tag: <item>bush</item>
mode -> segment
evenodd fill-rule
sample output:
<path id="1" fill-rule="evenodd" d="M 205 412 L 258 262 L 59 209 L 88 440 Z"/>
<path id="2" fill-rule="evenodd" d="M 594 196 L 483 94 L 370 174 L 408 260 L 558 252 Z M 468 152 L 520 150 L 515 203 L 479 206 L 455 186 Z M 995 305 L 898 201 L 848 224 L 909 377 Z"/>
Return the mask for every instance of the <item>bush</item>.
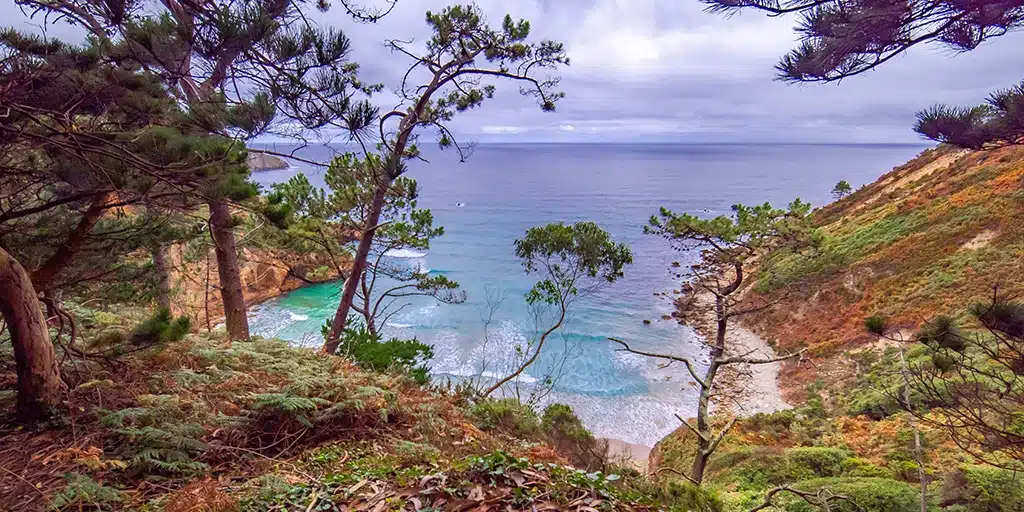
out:
<path id="1" fill-rule="evenodd" d="M 941 498 L 943 505 L 962 505 L 965 512 L 1024 512 L 1024 478 L 1010 471 L 984 466 L 968 465 L 947 474 L 944 479 L 942 487 Z"/>
<path id="2" fill-rule="evenodd" d="M 478 402 L 470 410 L 470 417 L 478 427 L 484 430 L 497 430 L 518 438 L 527 439 L 536 439 L 542 431 L 539 419 L 533 409 L 513 398 L 503 398 L 505 399 L 493 400 L 489 399 Z"/>
<path id="3" fill-rule="evenodd" d="M 591 470 L 603 469 L 606 465 L 608 448 L 607 442 L 598 441 L 593 435 L 583 424 L 568 405 L 560 404 L 551 404 L 544 410 L 541 421 L 541 425 L 544 435 L 552 446 L 560 453 L 568 457 L 575 466 Z"/>
<path id="4" fill-rule="evenodd" d="M 885 478 L 846 478 L 821 478 L 797 483 L 794 487 L 804 491 L 817 491 L 824 488 L 835 494 L 849 497 L 866 512 L 903 512 L 919 509 L 919 490 L 905 483 Z M 819 512 L 818 508 L 810 505 L 797 497 L 786 497 L 778 501 L 783 510 L 791 512 Z M 841 500 L 832 507 L 832 512 L 852 512 L 858 510 L 847 502 Z"/>
<path id="5" fill-rule="evenodd" d="M 715 481 L 723 483 L 734 479 L 741 490 L 758 490 L 768 487 L 817 478 L 842 476 L 848 468 L 853 455 L 848 450 L 828 447 L 800 447 L 782 450 L 765 447 L 743 448 L 724 452 L 712 459 L 712 469 L 719 474 L 714 477 Z"/>
<path id="6" fill-rule="evenodd" d="M 892 388 L 888 390 L 868 389 L 862 390 L 854 396 L 848 406 L 847 413 L 852 416 L 858 416 L 862 415 L 867 416 L 875 420 L 880 420 L 890 416 L 902 410 L 896 396 L 898 389 Z"/>
<path id="7" fill-rule="evenodd" d="M 720 512 L 724 509 L 724 505 L 720 497 L 713 491 L 697 486 L 685 481 L 672 481 L 660 489 L 656 494 L 660 503 L 672 511 L 689 512 Z"/>
<path id="8" fill-rule="evenodd" d="M 394 338 L 382 342 L 380 335 L 371 333 L 361 322 L 350 322 L 341 337 L 339 352 L 348 356 L 359 366 L 372 371 L 383 371 L 398 369 L 408 372 L 418 384 L 429 383 L 429 369 L 425 363 L 434 356 L 432 347 L 415 340 L 402 340 Z M 325 339 L 330 328 L 329 323 L 323 327 Z"/>
<path id="9" fill-rule="evenodd" d="M 851 452 L 844 449 L 824 447 L 799 447 L 786 450 L 786 457 L 791 470 L 795 477 L 797 472 L 820 477 L 833 477 L 842 475 L 846 467 L 846 463 L 852 456 Z"/>
<path id="10" fill-rule="evenodd" d="M 181 340 L 190 330 L 190 318 L 183 316 L 175 319 L 167 308 L 161 308 L 134 328 L 131 338 L 133 344 L 146 346 L 165 343 Z"/>

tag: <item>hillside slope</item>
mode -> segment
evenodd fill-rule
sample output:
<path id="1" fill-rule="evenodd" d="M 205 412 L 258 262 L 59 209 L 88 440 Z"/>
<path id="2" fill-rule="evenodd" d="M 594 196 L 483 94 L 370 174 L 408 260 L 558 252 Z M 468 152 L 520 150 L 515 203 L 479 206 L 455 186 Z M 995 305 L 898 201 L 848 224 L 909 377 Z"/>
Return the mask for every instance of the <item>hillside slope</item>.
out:
<path id="1" fill-rule="evenodd" d="M 775 307 L 748 321 L 749 326 L 782 348 L 810 347 L 811 361 L 787 366 L 780 379 L 788 398 L 799 401 L 807 384 L 820 380 L 831 384 L 853 376 L 856 365 L 850 363 L 845 353 L 875 341 L 863 328 L 864 317 L 882 314 L 908 333 L 936 314 L 959 314 L 970 304 L 991 295 L 996 285 L 1002 293 L 1020 297 L 1024 291 L 1020 275 L 1024 270 L 1024 148 L 1013 147 L 990 151 L 970 152 L 942 147 L 931 149 L 847 197 L 815 212 L 813 220 L 825 235 L 818 255 L 810 260 L 787 255 L 771 255 L 762 266 L 758 280 L 747 293 L 751 301 L 769 298 L 782 301 Z"/>

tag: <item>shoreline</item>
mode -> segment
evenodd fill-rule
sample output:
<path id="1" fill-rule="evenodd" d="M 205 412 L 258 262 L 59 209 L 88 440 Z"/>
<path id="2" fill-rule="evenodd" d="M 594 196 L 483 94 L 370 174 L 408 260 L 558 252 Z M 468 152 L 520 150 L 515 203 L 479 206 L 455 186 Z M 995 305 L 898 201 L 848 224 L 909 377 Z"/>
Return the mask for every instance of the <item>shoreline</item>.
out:
<path id="1" fill-rule="evenodd" d="M 730 365 L 722 368 L 715 382 L 711 407 L 712 411 L 721 408 L 742 417 L 750 416 L 760 413 L 769 413 L 792 408 L 792 404 L 785 401 L 777 379 L 783 362 L 776 362 L 760 365 Z M 777 355 L 773 347 L 757 334 L 743 326 L 739 321 L 733 319 L 726 333 L 726 344 L 725 357 L 732 357 L 744 355 L 771 359 Z M 684 325 L 689 325 L 704 339 L 713 339 L 716 331 L 716 321 L 713 307 L 707 307 L 704 314 L 696 320 Z M 708 292 L 697 294 L 696 301 L 710 305 L 712 299 Z"/>

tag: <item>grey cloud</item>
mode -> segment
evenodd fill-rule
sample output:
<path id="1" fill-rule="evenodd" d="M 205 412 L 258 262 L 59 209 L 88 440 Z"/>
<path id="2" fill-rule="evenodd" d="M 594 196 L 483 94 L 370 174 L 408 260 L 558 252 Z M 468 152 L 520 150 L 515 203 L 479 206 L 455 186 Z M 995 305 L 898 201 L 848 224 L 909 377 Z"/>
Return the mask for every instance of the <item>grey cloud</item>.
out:
<path id="1" fill-rule="evenodd" d="M 459 116 L 450 126 L 460 137 L 481 141 L 585 141 L 624 140 L 839 142 L 912 142 L 920 139 L 910 130 L 915 112 L 933 103 L 978 104 L 993 90 L 1019 83 L 1024 65 L 1024 34 L 1017 33 L 997 38 L 970 54 L 955 56 L 934 47 L 917 47 L 877 70 L 836 84 L 788 85 L 773 81 L 773 64 L 793 45 L 792 18 L 768 18 L 751 12 L 728 18 L 704 13 L 698 0 L 479 0 L 491 21 L 497 24 L 505 12 L 530 20 L 535 36 L 565 41 L 574 65 L 562 71 L 562 88 L 567 94 L 555 113 L 541 113 L 531 99 L 519 97 L 515 84 L 499 84 L 498 96 L 478 110 Z M 401 0 L 393 13 L 376 25 L 352 23 L 339 8 L 318 16 L 318 21 L 342 28 L 353 41 L 353 59 L 360 63 L 364 79 L 396 86 L 409 60 L 382 47 L 386 38 L 412 39 L 419 46 L 428 36 L 423 12 L 440 9 L 452 2 L 440 0 Z M 9 5 L 0 7 L 4 19 L 23 19 L 17 9 Z M 397 99 L 389 93 L 376 98 L 383 108 L 390 108 Z"/>

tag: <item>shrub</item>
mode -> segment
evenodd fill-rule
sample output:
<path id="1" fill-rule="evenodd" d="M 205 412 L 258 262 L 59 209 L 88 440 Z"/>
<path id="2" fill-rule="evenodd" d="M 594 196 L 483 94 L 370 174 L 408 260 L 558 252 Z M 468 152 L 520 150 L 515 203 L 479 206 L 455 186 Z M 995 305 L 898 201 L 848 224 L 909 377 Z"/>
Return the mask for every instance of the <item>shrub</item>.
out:
<path id="1" fill-rule="evenodd" d="M 806 473 L 820 477 L 831 477 L 843 475 L 846 461 L 852 457 L 852 453 L 844 449 L 825 447 L 798 447 L 786 450 L 786 457 L 792 473 Z"/>
<path id="2" fill-rule="evenodd" d="M 919 505 L 919 490 L 903 482 L 884 478 L 867 478 L 845 477 L 843 478 L 821 478 L 797 483 L 794 487 L 804 491 L 817 491 L 824 488 L 835 494 L 849 497 L 866 512 L 904 512 L 917 509 Z M 791 512 L 819 512 L 818 508 L 810 505 L 796 497 L 787 497 L 779 500 L 782 509 Z M 847 502 L 838 502 L 832 508 L 832 512 L 851 512 L 857 509 Z"/>
<path id="3" fill-rule="evenodd" d="M 151 345 L 177 341 L 183 338 L 190 331 L 190 318 L 182 316 L 175 319 L 167 308 L 162 308 L 136 326 L 131 337 L 132 343 L 136 345 Z"/>
<path id="4" fill-rule="evenodd" d="M 721 499 L 714 491 L 700 487 L 685 481 L 673 481 L 660 488 L 656 495 L 661 503 L 673 511 L 698 512 L 720 512 L 725 508 Z"/>
<path id="5" fill-rule="evenodd" d="M 575 466 L 593 470 L 602 469 L 606 466 L 608 447 L 607 442 L 598 441 L 593 435 L 583 424 L 568 405 L 560 404 L 552 404 L 544 409 L 541 421 L 541 425 L 544 435 L 553 447 L 560 453 L 568 457 Z"/>
<path id="6" fill-rule="evenodd" d="M 968 465 L 946 474 L 942 486 L 941 499 L 943 505 L 962 505 L 965 512 L 988 512 L 992 511 L 1009 512 L 1024 512 L 1024 478 L 1010 471 L 986 466 Z"/>
<path id="7" fill-rule="evenodd" d="M 902 410 L 900 405 L 896 397 L 898 390 L 897 388 L 891 388 L 886 390 L 872 389 L 865 389 L 861 390 L 852 397 L 847 409 L 847 413 L 852 416 L 864 415 L 876 420 L 880 420 L 897 413 Z"/>
<path id="8" fill-rule="evenodd" d="M 503 398 L 505 399 L 493 400 L 489 399 L 478 402 L 470 409 L 470 417 L 478 427 L 484 430 L 497 430 L 521 439 L 532 439 L 537 438 L 541 431 L 540 421 L 533 409 L 513 398 Z"/>
<path id="9" fill-rule="evenodd" d="M 420 384 L 426 384 L 429 380 L 429 369 L 425 363 L 434 356 L 432 347 L 415 340 L 402 340 L 394 338 L 383 342 L 379 334 L 371 333 L 361 322 L 351 322 L 342 334 L 339 351 L 352 359 L 357 365 L 372 371 L 384 371 L 395 369 L 406 371 Z M 329 323 L 323 327 L 325 339 L 329 328 Z"/>
<path id="10" fill-rule="evenodd" d="M 765 447 L 742 447 L 742 448 L 725 451 L 713 459 L 712 466 L 716 473 L 715 480 L 722 483 L 734 479 L 740 490 L 758 490 L 768 487 L 824 477 L 835 477 L 843 475 L 849 467 L 848 462 L 852 457 L 852 453 L 845 449 L 824 447 L 800 447 L 782 450 Z"/>
<path id="11" fill-rule="evenodd" d="M 753 432 L 757 432 L 774 437 L 780 437 L 790 431 L 796 419 L 796 413 L 791 409 L 785 409 L 771 413 L 758 413 L 745 420 L 742 424 L 743 430 Z"/>

